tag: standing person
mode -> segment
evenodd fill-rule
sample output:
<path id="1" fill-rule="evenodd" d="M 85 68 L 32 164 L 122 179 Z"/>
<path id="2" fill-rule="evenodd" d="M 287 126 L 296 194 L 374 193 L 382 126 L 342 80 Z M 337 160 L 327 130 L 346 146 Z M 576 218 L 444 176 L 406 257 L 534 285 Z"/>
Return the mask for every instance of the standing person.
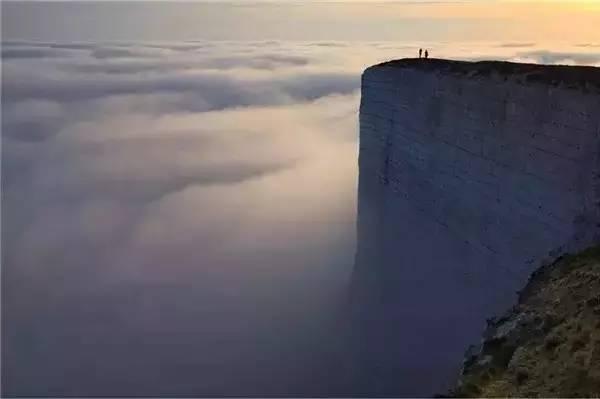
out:
<path id="1" fill-rule="evenodd" d="M 429 56 L 429 53 L 427 49 L 425 51 L 425 58 L 426 60 Z"/>
<path id="2" fill-rule="evenodd" d="M 421 47 L 419 50 L 419 58 L 422 58 L 422 54 L 423 50 Z"/>

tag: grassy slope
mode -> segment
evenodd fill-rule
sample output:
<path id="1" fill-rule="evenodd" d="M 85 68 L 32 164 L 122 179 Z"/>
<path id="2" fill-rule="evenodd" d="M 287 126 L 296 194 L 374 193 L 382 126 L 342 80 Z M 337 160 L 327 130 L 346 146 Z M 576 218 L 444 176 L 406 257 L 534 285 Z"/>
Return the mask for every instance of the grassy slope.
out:
<path id="1" fill-rule="evenodd" d="M 578 254 L 565 256 L 534 273 L 525 289 L 520 294 L 519 303 L 502 318 L 490 321 L 480 348 L 466 358 L 462 377 L 458 387 L 451 396 L 504 397 L 508 396 L 545 397 L 600 397 L 600 245 Z"/>

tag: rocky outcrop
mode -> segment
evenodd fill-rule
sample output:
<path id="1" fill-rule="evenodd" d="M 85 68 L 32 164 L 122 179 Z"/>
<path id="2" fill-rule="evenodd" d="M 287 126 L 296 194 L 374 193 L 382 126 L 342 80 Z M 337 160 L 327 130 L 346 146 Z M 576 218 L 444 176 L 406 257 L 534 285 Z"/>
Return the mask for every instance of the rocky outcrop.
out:
<path id="1" fill-rule="evenodd" d="M 478 340 L 486 319 L 499 314 L 516 302 L 516 292 L 523 286 L 534 269 L 563 253 L 578 251 L 598 241 L 600 229 L 600 68 L 559 67 L 492 62 L 471 63 L 442 60 L 407 60 L 391 61 L 368 68 L 363 74 L 360 114 L 360 138 L 357 253 L 353 282 L 356 357 L 361 367 L 361 393 L 370 396 L 418 396 L 447 391 L 457 380 L 465 347 Z"/>

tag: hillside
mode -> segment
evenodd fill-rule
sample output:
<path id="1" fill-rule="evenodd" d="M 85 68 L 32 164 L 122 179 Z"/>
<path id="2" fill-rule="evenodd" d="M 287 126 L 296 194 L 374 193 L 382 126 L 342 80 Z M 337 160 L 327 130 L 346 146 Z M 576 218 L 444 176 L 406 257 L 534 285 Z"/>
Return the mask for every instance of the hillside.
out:
<path id="1" fill-rule="evenodd" d="M 489 320 L 480 348 L 470 348 L 465 361 L 461 381 L 451 396 L 485 397 L 600 397 L 600 245 L 576 255 L 564 256 L 534 273 L 524 290 L 520 293 L 518 304 L 498 320 Z"/>

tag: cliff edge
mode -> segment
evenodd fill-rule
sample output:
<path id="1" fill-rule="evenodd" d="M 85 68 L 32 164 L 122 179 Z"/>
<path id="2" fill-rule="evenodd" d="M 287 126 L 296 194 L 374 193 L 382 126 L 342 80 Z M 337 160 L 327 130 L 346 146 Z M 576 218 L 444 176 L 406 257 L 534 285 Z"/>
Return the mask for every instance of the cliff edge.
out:
<path id="1" fill-rule="evenodd" d="M 354 309 L 356 363 L 361 366 L 357 391 L 368 396 L 425 396 L 451 389 L 460 373 L 464 349 L 478 341 L 488 318 L 498 316 L 517 302 L 517 291 L 523 288 L 534 270 L 565 253 L 576 253 L 600 241 L 600 68 L 551 66 L 497 62 L 470 62 L 430 59 L 403 59 L 368 67 L 363 74 L 360 119 L 357 249 L 352 286 Z"/>
<path id="2" fill-rule="evenodd" d="M 579 90 L 600 92 L 600 75 L 597 67 L 585 66 L 547 65 L 509 62 L 503 61 L 483 61 L 475 62 L 439 59 L 409 58 L 389 61 L 375 65 L 369 68 L 391 67 L 396 68 L 417 68 L 423 71 L 429 71 L 460 76 L 464 75 L 473 78 L 495 76 L 500 79 L 506 80 L 510 79 L 519 81 L 523 84 L 532 83 L 541 83 L 559 87 L 564 87 Z"/>

